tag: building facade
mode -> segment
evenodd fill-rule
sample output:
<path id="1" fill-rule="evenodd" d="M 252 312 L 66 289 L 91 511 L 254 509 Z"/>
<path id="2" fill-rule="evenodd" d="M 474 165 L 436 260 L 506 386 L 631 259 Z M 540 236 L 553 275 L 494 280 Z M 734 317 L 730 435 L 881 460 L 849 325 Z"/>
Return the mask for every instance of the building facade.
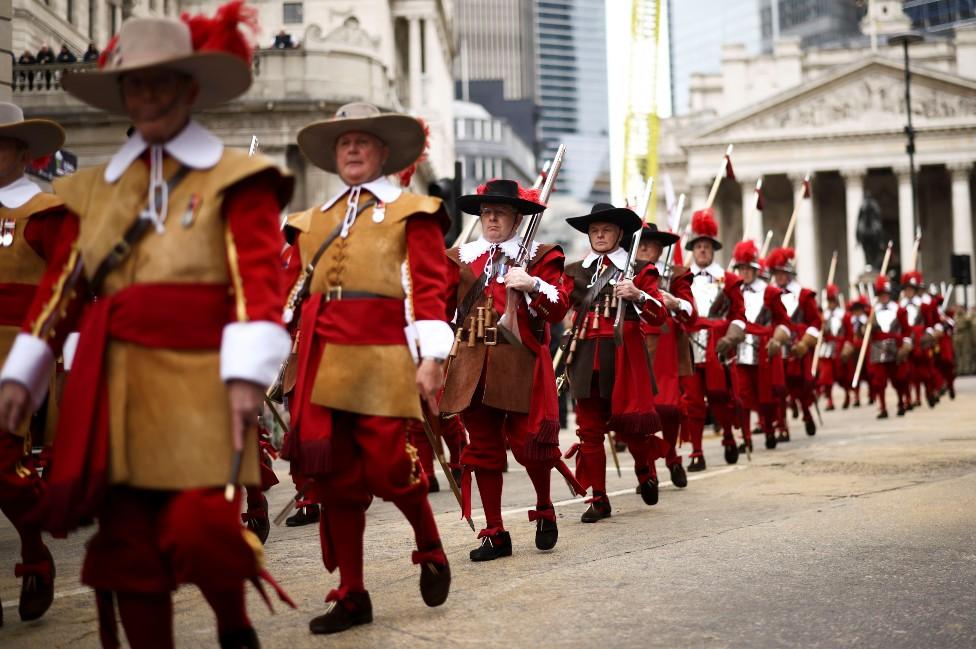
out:
<path id="1" fill-rule="evenodd" d="M 466 194 L 473 193 L 477 186 L 491 179 L 500 178 L 514 179 L 525 185 L 532 185 L 537 174 L 535 157 L 531 148 L 511 127 L 506 121 L 493 116 L 483 107 L 477 104 L 456 100 L 454 104 L 455 142 L 457 158 L 463 170 L 462 192 Z"/>
<path id="2" fill-rule="evenodd" d="M 914 29 L 935 33 L 946 32 L 956 28 L 976 24 L 976 0 L 904 0 L 904 10 L 911 20 Z"/>
<path id="3" fill-rule="evenodd" d="M 456 7 L 459 42 L 459 55 L 456 61 L 455 75 L 462 83 L 469 81 L 499 80 L 502 84 L 502 97 L 508 101 L 527 100 L 534 101 L 536 95 L 535 40 L 533 0 L 457 0 Z M 467 100 L 471 99 L 462 90 L 461 98 Z"/>

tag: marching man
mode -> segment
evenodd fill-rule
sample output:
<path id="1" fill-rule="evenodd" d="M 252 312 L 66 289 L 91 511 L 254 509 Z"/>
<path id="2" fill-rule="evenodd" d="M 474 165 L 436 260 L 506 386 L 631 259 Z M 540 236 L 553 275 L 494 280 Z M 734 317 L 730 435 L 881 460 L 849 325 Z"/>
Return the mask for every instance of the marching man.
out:
<path id="1" fill-rule="evenodd" d="M 757 413 L 767 449 L 774 449 L 777 444 L 775 432 L 775 419 L 778 406 L 785 398 L 785 378 L 781 348 L 790 340 L 791 332 L 788 317 L 781 298 L 782 291 L 760 278 L 759 250 L 751 239 L 736 244 L 733 255 L 736 272 L 742 277 L 741 287 L 747 321 L 745 339 L 738 347 L 736 365 L 737 395 L 742 405 L 742 428 L 747 439 L 746 444 L 751 447 L 750 412 Z"/>
<path id="2" fill-rule="evenodd" d="M 363 577 L 363 538 L 367 509 L 375 495 L 394 503 L 413 527 L 417 548 L 411 560 L 420 566 L 420 592 L 427 606 L 440 606 L 447 598 L 452 577 L 428 499 L 428 483 L 416 450 L 407 442 L 407 420 L 422 418 L 421 398 L 434 415 L 454 334 L 445 319 L 447 261 L 443 253 L 443 233 L 449 219 L 439 199 L 412 194 L 392 184 L 386 176 L 412 170 L 426 152 L 426 134 L 423 124 L 411 116 L 381 112 L 370 104 L 354 103 L 340 107 L 334 118 L 310 124 L 299 132 L 298 143 L 306 157 L 319 168 L 339 176 L 343 188 L 323 204 L 289 216 L 285 235 L 301 250 L 300 270 L 312 266 L 314 272 L 302 281 L 310 294 L 300 311 L 298 373 L 292 408 L 292 425 L 282 453 L 311 501 L 321 503 L 320 535 L 324 564 L 329 571 L 339 570 L 340 584 L 326 596 L 331 608 L 309 622 L 312 633 L 330 634 L 372 621 L 372 604 Z"/>
<path id="3" fill-rule="evenodd" d="M 689 270 L 693 276 L 692 287 L 698 318 L 688 329 L 695 372 L 682 378 L 687 407 L 687 413 L 684 424 L 693 449 L 688 471 L 702 471 L 706 469 L 702 443 L 705 421 L 708 410 L 706 400 L 718 425 L 722 428 L 725 460 L 732 465 L 738 461 L 738 448 L 734 438 L 735 400 L 731 369 L 731 359 L 740 343 L 745 340 L 745 311 L 741 286 L 742 280 L 715 261 L 715 252 L 722 248 L 713 210 L 708 208 L 694 212 L 691 224 L 691 231 L 684 249 L 692 251 L 693 261 Z"/>
<path id="4" fill-rule="evenodd" d="M 870 347 L 871 388 L 879 406 L 878 419 L 888 418 L 885 389 L 890 382 L 897 395 L 897 416 L 904 416 L 909 398 L 909 374 L 910 368 L 907 362 L 913 348 L 911 328 L 909 324 L 907 311 L 894 300 L 891 282 L 886 276 L 879 276 L 875 281 L 875 291 L 877 303 L 871 315 L 874 324 L 871 330 Z"/>
<path id="5" fill-rule="evenodd" d="M 836 384 L 844 390 L 845 397 L 843 408 L 848 409 L 850 401 L 850 380 L 845 381 L 846 376 L 841 355 L 843 343 L 847 337 L 844 327 L 846 311 L 839 303 L 839 288 L 831 283 L 825 288 L 826 304 L 822 314 L 824 325 L 824 338 L 820 348 L 820 356 L 817 360 L 817 387 L 819 394 L 826 397 L 826 410 L 831 411 L 835 409 L 833 398 L 833 386 Z"/>
<path id="6" fill-rule="evenodd" d="M 63 245 L 58 236 L 65 214 L 63 203 L 58 197 L 45 193 L 25 176 L 25 168 L 33 160 L 50 155 L 58 150 L 64 141 L 64 131 L 56 122 L 38 119 L 24 120 L 21 108 L 0 101 L 0 247 L 0 359 L 6 358 L 24 321 L 46 267 L 46 260 L 56 256 Z M 34 438 L 43 443 L 43 418 L 29 421 L 25 418 L 19 426 L 7 428 L 5 422 L 0 421 L 0 508 L 20 535 L 22 562 L 15 567 L 15 574 L 23 579 L 18 612 L 24 622 L 42 617 L 53 601 L 54 562 L 41 537 L 40 525 L 28 521 L 30 512 L 37 507 L 44 487 L 30 457 Z M 0 607 L 0 626 L 3 621 Z"/>
<path id="7" fill-rule="evenodd" d="M 471 496 L 470 473 L 475 474 L 485 513 L 486 526 L 479 534 L 481 545 L 470 553 L 471 561 L 485 561 L 512 555 L 512 543 L 501 517 L 502 478 L 506 460 L 506 442 L 528 473 L 536 492 L 536 509 L 529 512 L 529 520 L 536 522 L 535 544 L 540 551 L 554 548 L 558 537 L 555 512 L 550 495 L 550 470 L 563 465 L 558 446 L 559 417 L 555 382 L 549 350 L 549 326 L 562 320 L 568 310 L 570 288 L 563 276 L 564 256 L 559 246 L 530 242 L 528 268 L 510 267 L 519 252 L 519 229 L 524 217 L 545 211 L 536 190 L 525 189 L 512 180 L 493 180 L 477 188 L 476 193 L 458 198 L 459 209 L 479 217 L 483 234 L 478 239 L 449 250 L 448 295 L 449 312 L 456 310 L 457 331 L 440 406 L 442 413 L 459 413 L 470 440 L 460 456 L 465 473 L 461 483 L 466 516 Z M 518 322 L 503 324 L 519 328 L 521 344 L 513 343 L 499 330 L 510 290 L 522 295 L 516 313 Z"/>
<path id="8" fill-rule="evenodd" d="M 861 295 L 849 301 L 843 323 L 844 340 L 841 345 L 840 357 L 842 365 L 842 379 L 844 383 L 845 390 L 849 391 L 845 397 L 845 409 L 851 392 L 853 392 L 853 407 L 859 408 L 861 404 L 860 383 L 867 383 L 870 397 L 870 371 L 869 356 L 865 361 L 865 366 L 857 386 L 852 386 L 857 359 L 858 350 L 860 350 L 869 316 L 870 306 L 865 296 Z"/>
<path id="9" fill-rule="evenodd" d="M 289 340 L 280 318 L 284 289 L 278 256 L 283 243 L 277 226 L 280 212 L 290 196 L 292 184 L 268 159 L 229 148 L 191 117 L 195 111 L 219 105 L 244 93 L 251 83 L 250 46 L 237 26 L 253 23 L 253 11 L 236 2 L 221 7 L 215 19 L 131 18 L 107 48 L 97 70 L 63 74 L 64 90 L 95 108 L 128 117 L 135 131 L 107 164 L 85 169 L 54 183 L 71 214 L 66 218 L 35 299 L 0 376 L 0 426 L 12 432 L 42 403 L 53 362 L 86 300 L 73 367 L 66 382 L 47 495 L 40 513 L 49 531 L 63 535 L 94 515 L 99 528 L 88 544 L 81 579 L 95 590 L 103 645 L 116 648 L 115 603 L 131 648 L 174 646 L 171 591 L 185 583 L 196 584 L 215 613 L 222 648 L 258 647 L 258 640 L 245 609 L 244 582 L 263 573 L 260 542 L 240 524 L 240 484 L 258 484 L 256 425 L 264 391 L 289 351 Z"/>
<path id="10" fill-rule="evenodd" d="M 630 209 L 616 208 L 609 204 L 596 204 L 588 215 L 569 218 L 567 222 L 575 229 L 588 235 L 591 251 L 585 258 L 566 267 L 566 274 L 572 281 L 572 303 L 575 310 L 567 357 L 567 372 L 576 406 L 578 444 L 569 451 L 568 456 L 578 453 L 576 475 L 583 488 L 592 488 L 592 497 L 580 520 L 585 523 L 593 523 L 611 516 L 612 509 L 606 491 L 606 435 L 612 430 L 626 443 L 633 458 L 641 496 L 646 504 L 653 505 L 658 502 L 658 483 L 653 466 L 656 459 L 666 455 L 663 441 L 653 435 L 660 429 L 660 420 L 654 406 L 652 374 L 640 325 L 642 319 L 659 326 L 663 321 L 662 297 L 656 288 L 658 277 L 654 264 L 645 264 L 632 280 L 624 279 L 629 253 L 620 243 L 629 240 L 641 226 L 641 219 Z M 616 346 L 614 338 L 614 322 L 618 299 L 626 301 L 622 345 Z"/>
<path id="11" fill-rule="evenodd" d="M 929 294 L 924 291 L 923 276 L 918 270 L 903 272 L 901 279 L 902 297 L 898 304 L 906 310 L 909 324 L 912 328 L 913 346 L 911 361 L 909 393 L 909 409 L 915 405 L 921 405 L 921 394 L 924 388 L 926 400 L 930 408 L 938 404 L 937 372 L 934 359 L 934 349 L 936 345 L 936 327 L 943 328 L 939 322 L 938 307 Z"/>

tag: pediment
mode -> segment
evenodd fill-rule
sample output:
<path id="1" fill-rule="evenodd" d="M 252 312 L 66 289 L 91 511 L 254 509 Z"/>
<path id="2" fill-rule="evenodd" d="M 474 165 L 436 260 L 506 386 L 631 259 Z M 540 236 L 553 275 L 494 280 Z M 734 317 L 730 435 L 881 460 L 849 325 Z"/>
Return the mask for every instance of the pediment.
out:
<path id="1" fill-rule="evenodd" d="M 731 142 L 758 136 L 823 135 L 857 132 L 900 131 L 905 125 L 904 71 L 901 66 L 885 59 L 873 57 L 781 93 L 743 111 L 718 120 L 698 135 L 698 140 L 720 138 Z M 913 123 L 918 128 L 941 125 L 976 124 L 976 82 L 959 76 L 922 68 L 912 68 L 912 90 Z"/>

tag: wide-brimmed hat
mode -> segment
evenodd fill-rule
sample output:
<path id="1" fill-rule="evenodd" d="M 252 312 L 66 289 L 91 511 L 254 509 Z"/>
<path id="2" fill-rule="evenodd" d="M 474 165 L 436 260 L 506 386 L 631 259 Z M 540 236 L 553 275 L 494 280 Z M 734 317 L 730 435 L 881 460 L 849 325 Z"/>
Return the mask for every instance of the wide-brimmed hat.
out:
<path id="1" fill-rule="evenodd" d="M 389 175 L 405 170 L 417 163 L 422 157 L 426 148 L 427 135 L 425 126 L 421 121 L 408 115 L 396 113 L 383 113 L 374 105 L 362 102 L 354 102 L 340 107 L 333 118 L 312 123 L 300 130 L 297 139 L 300 148 L 306 157 L 316 166 L 331 173 L 337 173 L 335 150 L 337 140 L 341 135 L 351 132 L 362 132 L 375 136 L 386 144 L 389 149 L 389 155 L 382 169 L 382 175 Z"/>
<path id="2" fill-rule="evenodd" d="M 75 72 L 65 71 L 61 84 L 67 92 L 93 107 L 115 113 L 125 112 L 119 83 L 122 76 L 128 73 L 153 69 L 171 70 L 191 76 L 199 86 L 199 94 L 193 107 L 201 109 L 212 107 L 228 101 L 246 92 L 252 81 L 250 57 L 253 50 L 237 26 L 242 23 L 256 29 L 255 9 L 243 6 L 243 0 L 235 0 L 219 8 L 215 18 L 196 16 L 182 20 L 158 17 L 134 18 L 127 20 L 103 52 L 96 70 Z"/>
<path id="3" fill-rule="evenodd" d="M 714 250 L 721 250 L 722 244 L 718 237 L 718 225 L 712 208 L 705 208 L 694 212 L 690 225 L 691 227 L 690 233 L 685 245 L 685 250 L 692 250 L 696 242 L 703 239 L 709 240 L 713 245 Z"/>
<path id="4" fill-rule="evenodd" d="M 592 223 L 603 222 L 618 225 L 623 231 L 623 239 L 622 243 L 626 243 L 628 238 L 640 229 L 642 225 L 642 220 L 635 212 L 627 208 L 619 208 L 607 203 L 596 203 L 589 214 L 581 216 L 566 218 L 567 223 L 572 227 L 583 233 L 588 233 L 588 228 Z"/>
<path id="5" fill-rule="evenodd" d="M 462 196 L 457 199 L 457 205 L 463 212 L 474 215 L 480 215 L 481 205 L 486 204 L 501 204 L 513 206 L 522 215 L 536 214 L 544 211 L 547 207 L 539 201 L 539 190 L 530 188 L 523 188 L 515 180 L 495 179 L 481 185 L 476 189 L 476 193 Z"/>
<path id="6" fill-rule="evenodd" d="M 644 225 L 641 231 L 641 241 L 654 241 L 665 247 L 675 244 L 681 238 L 677 235 L 667 231 L 660 230 L 655 223 L 649 223 Z"/>
<path id="7" fill-rule="evenodd" d="M 24 119 L 23 112 L 19 106 L 6 102 L 0 102 L 0 137 L 9 138 L 23 142 L 27 148 L 30 159 L 36 159 L 53 154 L 63 145 L 65 138 L 65 133 L 62 127 L 54 121 L 43 119 Z"/>

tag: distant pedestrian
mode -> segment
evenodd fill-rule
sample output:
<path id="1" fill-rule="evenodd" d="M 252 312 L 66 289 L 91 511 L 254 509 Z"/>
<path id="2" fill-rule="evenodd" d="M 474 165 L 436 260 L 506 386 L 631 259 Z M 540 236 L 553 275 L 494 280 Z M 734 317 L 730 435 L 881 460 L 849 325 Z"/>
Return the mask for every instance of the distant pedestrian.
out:
<path id="1" fill-rule="evenodd" d="M 63 63 L 72 64 L 78 62 L 77 56 L 68 49 L 67 45 L 62 45 L 61 49 L 56 59 L 57 63 Z"/>
<path id="2" fill-rule="evenodd" d="M 39 64 L 49 64 L 55 62 L 55 57 L 50 47 L 45 45 L 40 48 L 36 56 L 36 62 Z"/>
<path id="3" fill-rule="evenodd" d="M 275 49 L 290 49 L 294 47 L 291 35 L 284 30 L 281 30 L 276 36 L 272 47 Z"/>
<path id="4" fill-rule="evenodd" d="M 89 43 L 87 48 L 83 55 L 83 62 L 87 63 L 92 62 L 96 62 L 100 54 L 99 50 L 95 47 L 94 43 Z"/>
<path id="5" fill-rule="evenodd" d="M 19 74 L 20 83 L 22 89 L 25 83 L 29 90 L 33 90 L 34 72 L 30 71 L 26 72 L 22 71 Z M 34 65 L 38 62 L 34 55 L 27 50 L 25 50 L 17 60 L 17 65 Z"/>

